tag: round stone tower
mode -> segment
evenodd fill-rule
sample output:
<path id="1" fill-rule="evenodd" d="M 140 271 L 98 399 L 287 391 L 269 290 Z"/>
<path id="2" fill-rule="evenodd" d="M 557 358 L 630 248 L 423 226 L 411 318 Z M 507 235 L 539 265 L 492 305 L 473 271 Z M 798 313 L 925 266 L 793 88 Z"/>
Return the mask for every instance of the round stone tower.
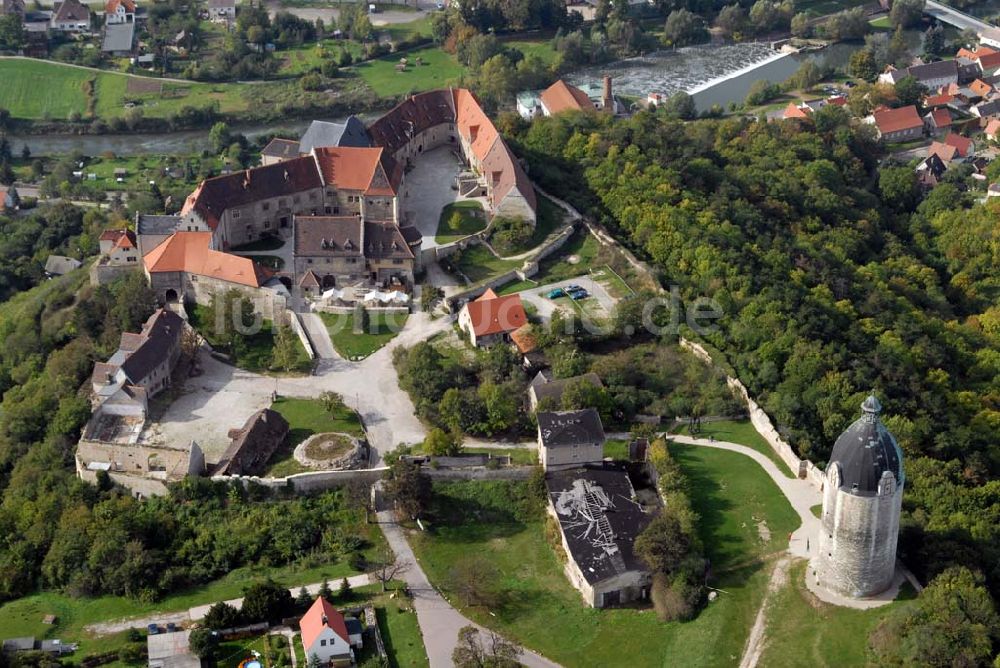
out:
<path id="1" fill-rule="evenodd" d="M 862 403 L 862 416 L 847 428 L 836 441 L 826 473 L 823 495 L 822 526 L 813 571 L 818 585 L 838 594 L 854 598 L 873 596 L 887 589 L 893 582 L 904 478 L 901 451 L 895 439 L 880 421 L 881 405 L 873 394 Z"/>

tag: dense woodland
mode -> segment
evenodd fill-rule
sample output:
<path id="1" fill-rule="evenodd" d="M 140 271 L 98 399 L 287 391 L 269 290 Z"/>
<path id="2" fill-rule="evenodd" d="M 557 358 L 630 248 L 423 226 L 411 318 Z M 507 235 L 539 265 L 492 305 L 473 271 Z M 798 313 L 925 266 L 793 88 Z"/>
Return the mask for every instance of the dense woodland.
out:
<path id="1" fill-rule="evenodd" d="M 703 338 L 749 387 L 796 450 L 823 467 L 838 434 L 858 416 L 861 399 L 873 388 L 884 402 L 884 419 L 903 447 L 907 477 L 900 556 L 924 579 L 958 563 L 982 573 L 995 597 L 1000 591 L 1000 344 L 1000 231 L 997 204 L 977 205 L 954 185 L 944 184 L 923 197 L 911 169 L 879 163 L 880 153 L 866 128 L 852 127 L 845 111 L 829 106 L 814 116 L 814 124 L 802 128 L 792 122 L 762 123 L 739 119 L 683 123 L 647 112 L 619 122 L 600 116 L 566 115 L 538 120 L 515 137 L 521 153 L 529 156 L 532 177 L 602 221 L 658 268 L 663 286 L 678 285 L 685 299 L 712 296 L 725 311 L 717 328 Z"/>

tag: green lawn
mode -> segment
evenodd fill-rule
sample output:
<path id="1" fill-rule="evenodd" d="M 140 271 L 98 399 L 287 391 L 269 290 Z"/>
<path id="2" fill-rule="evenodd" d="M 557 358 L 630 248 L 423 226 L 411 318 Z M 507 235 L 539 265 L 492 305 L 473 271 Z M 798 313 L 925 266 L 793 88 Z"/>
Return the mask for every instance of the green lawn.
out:
<path id="1" fill-rule="evenodd" d="M 538 465 L 538 454 L 536 449 L 522 448 L 479 448 L 472 447 L 468 448 L 463 448 L 463 452 L 471 454 L 490 454 L 496 457 L 503 456 L 511 456 L 511 465 L 518 466 Z"/>
<path id="2" fill-rule="evenodd" d="M 604 449 L 604 454 L 605 458 L 611 458 L 617 460 L 628 460 L 628 441 L 622 440 L 609 439 L 605 442 Z"/>
<path id="3" fill-rule="evenodd" d="M 500 289 L 496 291 L 498 295 L 506 295 L 536 288 L 539 284 L 534 279 L 528 279 L 521 281 L 517 281 L 507 284 Z"/>
<path id="4" fill-rule="evenodd" d="M 706 422 L 701 425 L 698 437 L 703 438 L 713 437 L 720 441 L 727 441 L 747 446 L 763 454 L 773 461 L 786 477 L 793 478 L 793 474 L 789 467 L 755 429 L 748 419 L 744 421 L 730 421 Z M 691 430 L 685 425 L 679 429 L 677 433 L 689 434 Z"/>
<path id="5" fill-rule="evenodd" d="M 810 506 L 810 510 L 815 517 L 820 518 L 822 517 L 822 504 L 816 504 L 818 505 Z"/>
<path id="6" fill-rule="evenodd" d="M 769 601 L 765 649 L 758 666 L 781 666 L 789 668 L 818 668 L 852 666 L 863 666 L 867 664 L 866 650 L 868 636 L 881 618 L 905 604 L 915 596 L 912 588 L 905 584 L 898 599 L 889 605 L 868 610 L 859 610 L 829 605 L 818 600 L 805 586 L 806 561 L 798 561 L 790 570 L 788 583 Z"/>
<path id="7" fill-rule="evenodd" d="M 474 200 L 467 200 L 453 203 L 446 206 L 442 209 L 440 216 L 435 239 L 438 244 L 445 244 L 453 242 L 485 229 L 487 222 L 481 204 Z"/>
<path id="8" fill-rule="evenodd" d="M 353 313 L 343 314 L 319 313 L 321 318 L 326 326 L 336 350 L 342 357 L 353 360 L 364 359 L 385 345 L 400 332 L 405 325 L 408 315 L 391 313 L 372 312 L 369 317 L 369 324 L 365 331 L 355 334 L 355 318 Z"/>
<path id="9" fill-rule="evenodd" d="M 392 599 L 385 595 L 376 600 L 376 617 L 392 668 L 421 668 L 429 665 L 416 615 L 409 600 L 402 598 Z"/>
<path id="10" fill-rule="evenodd" d="M 479 244 L 470 246 L 461 252 L 458 268 L 474 283 L 488 280 L 517 268 L 524 263 L 520 260 L 509 260 L 497 258 L 485 247 Z"/>
<path id="11" fill-rule="evenodd" d="M 537 212 L 536 225 L 531 236 L 523 243 L 517 245 L 506 251 L 501 251 L 498 247 L 496 250 L 506 256 L 517 255 L 524 253 L 541 245 L 548 237 L 565 223 L 564 211 L 546 197 L 537 193 L 538 208 Z"/>
<path id="12" fill-rule="evenodd" d="M 602 267 L 595 268 L 591 275 L 593 279 L 605 288 L 610 296 L 616 299 L 622 299 L 634 294 L 632 288 L 625 282 L 623 278 L 606 265 Z"/>
<path id="13" fill-rule="evenodd" d="M 280 413 L 289 423 L 289 433 L 283 443 L 268 462 L 267 476 L 282 477 L 311 470 L 297 463 L 293 456 L 294 448 L 300 443 L 314 434 L 329 432 L 340 432 L 363 438 L 364 432 L 360 419 L 354 411 L 345 408 L 334 416 L 328 413 L 319 400 L 284 397 L 279 397 L 270 407 Z"/>
<path id="14" fill-rule="evenodd" d="M 454 57 L 437 47 L 428 47 L 406 53 L 405 56 L 410 63 L 404 72 L 397 71 L 396 67 L 400 60 L 401 54 L 391 54 L 378 59 L 357 64 L 351 68 L 380 96 L 385 97 L 405 95 L 409 93 L 444 87 L 456 83 L 465 68 L 456 61 Z M 422 65 L 418 66 L 413 63 L 418 58 L 422 59 Z"/>
<path id="15" fill-rule="evenodd" d="M 184 590 L 153 603 L 145 603 L 124 597 L 108 596 L 95 598 L 73 597 L 55 592 L 43 592 L 3 604 L 0 608 L 0 628 L 3 632 L 3 637 L 34 636 L 40 639 L 56 638 L 81 644 L 77 657 L 106 648 L 117 648 L 127 643 L 123 633 L 96 639 L 88 636 L 84 630 L 85 626 L 96 622 L 185 610 L 196 605 L 241 597 L 244 588 L 255 580 L 269 577 L 290 587 L 317 582 L 325 578 L 334 581 L 356 573 L 346 561 L 323 565 L 295 564 L 279 568 L 247 567 L 234 570 L 225 577 L 208 584 Z M 41 623 L 45 614 L 57 614 L 57 624 L 49 626 Z M 369 531 L 369 540 L 381 544 L 381 532 Z"/>
<path id="16" fill-rule="evenodd" d="M 598 241 L 584 228 L 577 230 L 571 238 L 555 253 L 542 261 L 539 266 L 539 272 L 531 278 L 541 285 L 557 282 L 587 274 L 591 268 L 595 266 L 598 253 L 600 249 Z M 576 262 L 570 262 L 570 258 L 574 258 Z"/>
<path id="17" fill-rule="evenodd" d="M 768 476 L 741 455 L 725 451 L 673 445 L 670 450 L 691 480 L 692 500 L 701 517 L 700 532 L 712 561 L 713 585 L 727 592 L 705 607 L 694 620 L 684 623 L 660 623 L 650 609 L 621 609 L 597 610 L 588 608 L 567 581 L 555 552 L 546 540 L 543 519 L 521 522 L 488 520 L 435 525 L 432 532 L 412 535 L 412 545 L 433 584 L 445 586 L 454 563 L 478 553 L 498 567 L 507 603 L 492 610 L 464 609 L 465 615 L 569 667 L 622 665 L 626 651 L 629 668 L 672 666 L 731 666 L 736 664 L 765 591 L 769 570 L 761 559 L 787 547 L 787 534 L 799 525 L 797 516 Z M 475 506 L 453 508 L 455 517 L 475 518 L 477 511 Z M 764 544 L 757 531 L 757 521 L 766 521 L 772 538 Z"/>
<path id="18" fill-rule="evenodd" d="M 38 61 L 5 59 L 0 61 L 0 80 L 4 81 L 0 89 L 0 107 L 6 108 L 15 117 L 39 119 L 44 118 L 66 118 L 72 111 L 87 114 L 87 97 L 83 89 L 84 83 L 96 77 L 94 72 Z"/>
<path id="19" fill-rule="evenodd" d="M 278 371 L 273 366 L 274 338 L 272 321 L 264 319 L 259 332 L 243 336 L 244 348 L 232 362 L 239 367 L 256 372 Z M 227 354 L 231 354 L 227 346 L 212 336 L 209 325 L 214 315 L 210 307 L 197 304 L 186 305 L 190 323 L 215 349 Z M 303 372 L 310 368 L 312 361 L 297 336 L 294 336 L 298 355 L 292 371 Z"/>

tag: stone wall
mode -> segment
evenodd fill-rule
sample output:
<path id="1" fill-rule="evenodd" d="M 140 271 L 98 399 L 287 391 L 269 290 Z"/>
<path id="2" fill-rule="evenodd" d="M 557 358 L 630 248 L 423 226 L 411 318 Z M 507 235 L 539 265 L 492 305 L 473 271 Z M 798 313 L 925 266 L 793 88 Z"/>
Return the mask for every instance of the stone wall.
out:
<path id="1" fill-rule="evenodd" d="M 285 313 L 288 322 L 304 347 L 311 359 L 316 359 L 316 354 L 313 347 L 301 322 L 299 314 L 287 309 Z"/>
<path id="2" fill-rule="evenodd" d="M 99 258 L 92 266 L 89 273 L 90 284 L 94 286 L 105 285 L 129 273 L 141 270 L 142 264 L 122 265 L 114 265 L 102 264 Z"/>

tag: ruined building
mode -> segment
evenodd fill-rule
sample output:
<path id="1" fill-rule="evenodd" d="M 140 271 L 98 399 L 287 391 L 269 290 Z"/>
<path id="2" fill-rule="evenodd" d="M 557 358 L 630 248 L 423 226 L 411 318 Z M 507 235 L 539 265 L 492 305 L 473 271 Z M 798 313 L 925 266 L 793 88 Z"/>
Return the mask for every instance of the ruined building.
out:
<path id="1" fill-rule="evenodd" d="M 841 595 L 856 598 L 873 596 L 889 588 L 893 581 L 904 478 L 901 451 L 895 439 L 880 420 L 881 405 L 872 394 L 862 403 L 862 416 L 847 428 L 836 441 L 826 473 L 823 495 L 822 525 L 817 554 L 812 566 L 812 574 L 819 586 Z"/>

